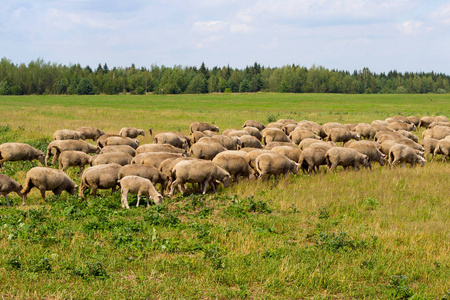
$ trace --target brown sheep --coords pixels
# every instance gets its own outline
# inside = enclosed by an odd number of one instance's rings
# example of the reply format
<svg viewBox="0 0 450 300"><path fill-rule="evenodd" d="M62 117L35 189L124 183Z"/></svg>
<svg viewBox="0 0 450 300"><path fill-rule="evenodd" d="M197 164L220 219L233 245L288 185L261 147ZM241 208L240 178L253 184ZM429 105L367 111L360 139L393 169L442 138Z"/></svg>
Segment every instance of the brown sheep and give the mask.
<svg viewBox="0 0 450 300"><path fill-rule="evenodd" d="M54 164L58 158L60 154L64 151L72 150L77 151L81 151L87 153L100 153L100 148L96 146L90 144L84 141L76 140L59 140L55 141L51 141L47 147L47 152L45 158L45 165L48 165L48 160L53 154L52 164Z"/></svg>
<svg viewBox="0 0 450 300"><path fill-rule="evenodd" d="M420 118L416 116L408 116L407 118L409 121L409 123L413 124L418 128L419 128Z"/></svg>
<svg viewBox="0 0 450 300"><path fill-rule="evenodd" d="M281 129L275 128L266 128L261 132L262 134L263 139L262 139L264 144L267 144L273 141L284 142L290 142L289 138L286 135Z"/></svg>
<svg viewBox="0 0 450 300"><path fill-rule="evenodd" d="M375 144L371 142L367 141L356 141L350 145L349 148L353 149L367 156L369 160L369 168L372 169L371 161L372 162L373 161L378 162L382 167L384 164L384 162L386 158L386 155L380 152Z"/></svg>
<svg viewBox="0 0 450 300"><path fill-rule="evenodd" d="M139 145L139 141L135 139L130 138L121 136L113 136L107 138L104 144L105 146L120 145L127 145L135 149L137 149Z"/></svg>
<svg viewBox="0 0 450 300"><path fill-rule="evenodd" d="M242 148L246 148L250 147L253 148L257 148L262 149L263 147L259 139L255 137L250 135L244 135L240 137L241 145Z"/></svg>
<svg viewBox="0 0 450 300"><path fill-rule="evenodd" d="M80 139L85 140L85 136L82 132L64 129L62 130L58 130L54 132L53 136L53 140L78 140Z"/></svg>
<svg viewBox="0 0 450 300"><path fill-rule="evenodd" d="M322 140L313 139L309 138L302 140L299 145L300 150L302 150L302 151L309 147L311 145L317 143L327 143L333 146L335 146L335 143L333 142L326 142Z"/></svg>
<svg viewBox="0 0 450 300"><path fill-rule="evenodd" d="M163 191L166 189L169 178L155 167L153 165L143 164L133 164L131 165L126 165L121 168L118 173L118 178L119 180L126 176L134 175L142 177L148 179L155 185L159 183L161 186L161 194L163 194Z"/></svg>
<svg viewBox="0 0 450 300"><path fill-rule="evenodd" d="M65 151L60 154L59 157L59 169L63 171L63 172L66 171L68 167L79 167L79 170L78 175L80 175L82 171L87 164L91 165L94 158L86 153L81 151L77 151L69 150L70 151Z"/></svg>
<svg viewBox="0 0 450 300"><path fill-rule="evenodd" d="M422 157L416 154L413 149L405 145L399 144L395 144L390 148L389 155L389 163L391 164L392 168L396 163L401 162L403 167L405 166L405 163L409 163L413 167L414 167L416 163L420 163L423 168L425 160L423 157Z"/></svg>
<svg viewBox="0 0 450 300"><path fill-rule="evenodd" d="M185 155L187 155L187 151L185 149L181 149L169 144L144 144L139 146L136 150L136 154L139 154L149 152L164 152L177 153Z"/></svg>
<svg viewBox="0 0 450 300"><path fill-rule="evenodd" d="M342 166L346 169L351 166L353 166L354 170L360 170L360 164L367 168L369 165L369 158L365 155L360 153L354 149L338 147L332 147L326 152L325 157L327 164L327 171L331 172L335 170L338 165Z"/></svg>
<svg viewBox="0 0 450 300"><path fill-rule="evenodd" d="M408 138L417 143L419 139L418 140L418 136L417 136L411 132L409 131L402 130L398 130L397 133L399 133L407 138Z"/></svg>
<svg viewBox="0 0 450 300"><path fill-rule="evenodd" d="M334 146L327 143L316 143L312 144L304 150L302 152L298 161L299 163L299 167L303 170L304 174L306 172L310 174L313 170L316 174L318 172L321 165L326 165L325 155L328 150Z"/></svg>
<svg viewBox="0 0 450 300"><path fill-rule="evenodd" d="M170 158L178 158L183 156L184 155L178 153L160 152L148 152L146 153L142 153L135 156L131 162L131 164L149 164L155 166L157 169L163 160Z"/></svg>
<svg viewBox="0 0 450 300"><path fill-rule="evenodd" d="M215 132L219 132L219 128L217 126L202 122L195 122L190 125L190 134L191 134L196 131L202 131L209 130Z"/></svg>
<svg viewBox="0 0 450 300"><path fill-rule="evenodd" d="M188 149L188 141L184 138L180 137L180 136L173 132L167 132L163 133L160 133L154 136L154 142L157 144L169 144L178 148L186 150Z"/></svg>
<svg viewBox="0 0 450 300"><path fill-rule="evenodd" d="M219 153L223 151L224 151L228 150L220 144L218 143L201 143L199 142L195 144L190 148L190 152L191 156L202 159L211 160Z"/></svg>
<svg viewBox="0 0 450 300"><path fill-rule="evenodd" d="M266 153L276 153L270 150L260 149L258 149L250 152L249 151L245 159L248 164L255 170L256 170L256 166L255 162L257 157L261 154Z"/></svg>
<svg viewBox="0 0 450 300"><path fill-rule="evenodd" d="M393 122L389 124L388 128L394 130L401 130L412 131L416 131L416 127L414 124L410 124L401 122Z"/></svg>
<svg viewBox="0 0 450 300"><path fill-rule="evenodd" d="M264 149L269 150L273 149L274 147L281 146L286 146L290 147L297 148L297 145L290 141L288 142L280 142L274 141L265 145Z"/></svg>
<svg viewBox="0 0 450 300"><path fill-rule="evenodd" d="M137 202L136 207L138 207L140 202L140 197L145 195L148 208L150 206L149 201L150 196L156 205L162 204L163 199L162 195L157 192L152 183L149 179L138 176L130 175L124 177L118 181L121 187L121 202L123 208L129 209L128 198L127 200L128 193L137 194Z"/></svg>
<svg viewBox="0 0 450 300"><path fill-rule="evenodd" d="M133 158L136 154L137 152L137 148L136 150L132 147L128 145L114 145L110 146L106 146L102 148L99 154L102 154L114 152L121 152L126 153L132 156Z"/></svg>
<svg viewBox="0 0 450 300"><path fill-rule="evenodd" d="M449 122L450 120L445 116L436 116L434 120L434 121L439 122Z"/></svg>
<svg viewBox="0 0 450 300"><path fill-rule="evenodd" d="M243 128L248 127L254 127L261 131L264 129L265 129L265 125L258 121L250 120L248 120L244 122Z"/></svg>
<svg viewBox="0 0 450 300"><path fill-rule="evenodd" d="M299 164L295 162L284 156L277 153L263 153L256 158L255 162L256 170L259 174L259 178L264 179L264 175L268 175L268 180L273 174L275 178L275 185L278 181L278 175L283 174L286 176L288 172L293 172L291 173L297 174L298 172Z"/></svg>
<svg viewBox="0 0 450 300"><path fill-rule="evenodd" d="M433 117L427 116L423 116L425 117L420 118L419 125L418 123L418 128L422 127L427 128L428 128L429 125L434 122L435 118Z"/></svg>
<svg viewBox="0 0 450 300"><path fill-rule="evenodd" d="M145 132L144 129L139 129L132 127L124 127L123 129L122 127L119 133L120 136L136 139L139 135L145 136Z"/></svg>
<svg viewBox="0 0 450 300"><path fill-rule="evenodd" d="M425 138L421 141L420 145L424 148L424 158L426 158L430 155L428 154L433 154L437 145L439 140L431 138Z"/></svg>
<svg viewBox="0 0 450 300"><path fill-rule="evenodd" d="M110 137L120 137L119 135L115 134L103 134L97 139L97 143L96 143L99 148L102 148L106 146L106 140Z"/></svg>
<svg viewBox="0 0 450 300"><path fill-rule="evenodd" d="M450 122L435 121L429 125L428 128L431 129L435 127L436 126L445 126L450 127Z"/></svg>
<svg viewBox="0 0 450 300"><path fill-rule="evenodd" d="M401 144L408 146L413 149L417 150L418 151L424 151L424 148L419 144L407 138L404 138L400 139L395 139L396 143Z"/></svg>
<svg viewBox="0 0 450 300"><path fill-rule="evenodd" d="M84 193L90 186L91 190L91 196L97 196L97 189L112 189L111 193L115 192L118 182L118 173L122 166L113 162L112 164L99 165L90 167L85 170L82 175L81 182L79 188L79 196L84 199L85 199Z"/></svg>
<svg viewBox="0 0 450 300"><path fill-rule="evenodd" d="M252 136L256 137L259 141L262 141L262 135L259 129L255 127L244 127L244 129L242 129Z"/></svg>
<svg viewBox="0 0 450 300"><path fill-rule="evenodd" d="M230 154L225 154L221 155L218 155L212 160L215 164L223 169L228 172L230 176L234 176L237 183L240 176L251 179L256 179L255 171L251 168L243 157L238 155Z"/></svg>
<svg viewBox="0 0 450 300"><path fill-rule="evenodd" d="M121 152L109 152L111 153L100 154L95 156L92 160L92 166L115 163L119 164L123 166L129 164L130 164L133 159L133 157L127 153Z"/></svg>
<svg viewBox="0 0 450 300"><path fill-rule="evenodd" d="M376 125L388 127L389 123L385 121L381 120L375 120L371 122L372 127L373 126Z"/></svg>
<svg viewBox="0 0 450 300"><path fill-rule="evenodd" d="M271 150L277 153L285 156L291 160L298 162L301 154L302 152L298 147L284 146L277 146L271 149Z"/></svg>
<svg viewBox="0 0 450 300"><path fill-rule="evenodd" d="M222 135L227 136L235 136L240 137L244 135L249 135L248 131L244 130L230 130L232 131L224 132L224 134Z"/></svg>
<svg viewBox="0 0 450 300"><path fill-rule="evenodd" d="M297 128L298 128L298 125L296 124L287 124L285 125L281 128L286 135L289 136L289 134Z"/></svg>
<svg viewBox="0 0 450 300"><path fill-rule="evenodd" d="M368 139L373 140L375 136L376 132L376 129L371 125L367 123L360 123L355 126L355 132L357 132L363 140L364 139Z"/></svg>
<svg viewBox="0 0 450 300"><path fill-rule="evenodd" d="M0 195L2 195L5 197L6 205L10 207L10 203L8 198L8 194L12 192L15 192L18 196L22 197L23 203L24 206L26 201L26 197L21 191L24 187L18 183L14 180L6 175L2 174L0 174Z"/></svg>
<svg viewBox="0 0 450 300"><path fill-rule="evenodd" d="M274 128L282 130L283 126L287 124L282 123L277 121L278 122L272 122L268 124L267 125L265 129L270 128Z"/></svg>
<svg viewBox="0 0 450 300"><path fill-rule="evenodd" d="M297 145L299 145L302 140L309 138L318 139L319 141L320 137L313 132L314 131L303 129L296 129L289 134L289 139L294 143Z"/></svg>
<svg viewBox="0 0 450 300"><path fill-rule="evenodd" d="M214 193L216 192L215 181L221 181L226 189L229 185L230 181L230 174L215 164L211 161L199 160L185 160L179 162L174 166L172 171L176 179L172 182L169 196L173 196L175 187L177 187L183 195L184 193L183 185L186 183L199 183L203 184L202 194L205 194L208 184L212 187Z"/></svg>
<svg viewBox="0 0 450 300"><path fill-rule="evenodd" d="M32 161L36 159L43 165L45 161L43 152L27 144L23 143L4 143L0 145L0 171L3 167L4 162L9 161Z"/></svg>
<svg viewBox="0 0 450 300"><path fill-rule="evenodd" d="M360 138L359 134L355 132L352 132L344 128L333 128L328 131L328 135L326 139L326 141L331 141L335 143L340 142L344 143L350 140L351 139L359 140Z"/></svg>
<svg viewBox="0 0 450 300"><path fill-rule="evenodd" d="M323 128L324 132L326 135L327 136L329 135L329 131L334 128L341 128L345 129L345 126L343 124L335 122L328 122L323 125Z"/></svg>
<svg viewBox="0 0 450 300"><path fill-rule="evenodd" d="M92 139L93 141L97 141L97 139L101 136L106 134L105 132L95 127L78 127L80 128L76 128L76 131L82 132L85 137L85 139Z"/></svg>
<svg viewBox="0 0 450 300"><path fill-rule="evenodd" d="M450 139L441 139L443 140L439 140L435 148L433 155L432 162L436 156L436 155L441 154L442 154L442 161L445 162L446 162L446 158L449 157L450 159Z"/></svg>
<svg viewBox="0 0 450 300"><path fill-rule="evenodd" d="M447 136L450 135L450 127L444 126L435 126L435 127L431 129L431 132L430 137L432 138L439 139L437 140L443 139Z"/></svg>
<svg viewBox="0 0 450 300"><path fill-rule="evenodd" d="M46 167L34 167L27 172L24 187L21 192L25 198L23 202L25 206L25 200L28 194L33 187L39 189L42 199L45 200L45 192L50 189L55 195L59 197L63 191L67 191L71 195L75 194L78 188L78 187L63 171Z"/></svg>

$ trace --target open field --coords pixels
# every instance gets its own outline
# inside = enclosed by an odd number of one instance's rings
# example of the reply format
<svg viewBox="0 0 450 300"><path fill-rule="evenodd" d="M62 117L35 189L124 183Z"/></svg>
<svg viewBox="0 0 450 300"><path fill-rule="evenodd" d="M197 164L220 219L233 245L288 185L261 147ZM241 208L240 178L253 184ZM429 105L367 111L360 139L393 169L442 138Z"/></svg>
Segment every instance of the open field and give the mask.
<svg viewBox="0 0 450 300"><path fill-rule="evenodd" d="M450 165L439 160L419 168L394 168L375 166L373 170L345 171L341 168L334 174L302 175L290 175L274 186L273 182L245 181L205 196L194 194L185 197L165 198L162 206L132 208L127 211L120 208L120 193L99 192L104 196L83 200L65 194L58 200L50 196L45 203L35 189L31 192L26 207L20 207L21 199L10 193L12 206L8 208L0 197L0 294L6 299L67 299L142 299L175 298L230 299L239 298L262 299L425 299L450 299ZM258 94L238 94L117 96L42 96L0 97L0 142L26 142L44 150L53 132L61 128L74 129L80 126L96 126L108 132L117 133L123 127L153 128L155 133L172 130L188 131L190 122L201 121L213 123L221 129L238 128L249 118L266 123L280 118L307 119L321 123L333 121L344 123L369 122L395 115L450 115L450 95L343 95L321 94ZM2 172L23 183L31 163L7 162ZM151 136L139 137L141 143L152 143ZM74 168L68 174L79 184Z"/></svg>

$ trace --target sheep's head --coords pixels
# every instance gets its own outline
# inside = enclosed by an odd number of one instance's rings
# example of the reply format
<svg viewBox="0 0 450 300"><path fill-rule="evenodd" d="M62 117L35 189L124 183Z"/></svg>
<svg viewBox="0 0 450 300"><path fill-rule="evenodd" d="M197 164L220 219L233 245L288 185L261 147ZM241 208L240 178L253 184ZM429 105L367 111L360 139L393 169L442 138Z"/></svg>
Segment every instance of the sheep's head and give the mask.
<svg viewBox="0 0 450 300"><path fill-rule="evenodd" d="M158 194L152 197L152 198L154 201L156 205L161 205L163 200L163 196L162 195L158 193Z"/></svg>
<svg viewBox="0 0 450 300"><path fill-rule="evenodd" d="M45 156L43 152L41 154L40 152L37 158L39 162L43 165L44 165L45 161Z"/></svg>

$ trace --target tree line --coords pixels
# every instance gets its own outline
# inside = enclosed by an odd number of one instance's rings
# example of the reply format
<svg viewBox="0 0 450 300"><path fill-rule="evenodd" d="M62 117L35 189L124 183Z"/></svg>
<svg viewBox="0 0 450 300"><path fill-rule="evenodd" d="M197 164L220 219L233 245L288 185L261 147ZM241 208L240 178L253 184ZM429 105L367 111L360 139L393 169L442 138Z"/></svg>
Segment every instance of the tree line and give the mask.
<svg viewBox="0 0 450 300"><path fill-rule="evenodd" d="M115 67L111 69L105 64L99 64L94 70L89 66L83 67L79 64L63 65L44 61L40 58L27 64L15 64L7 58L2 58L0 62L0 95L63 94L117 94L121 93L142 94L149 93L178 94L187 93L191 94L225 92L256 92L260 91L290 93L342 93L346 94L381 93L446 93L450 91L450 76L442 73L424 72L419 73L390 71L386 73L375 73L366 68L353 72L331 69L315 65L309 68L298 65L288 65L280 67L265 67L255 63L242 69L233 68L229 66L207 68L203 62L200 68L176 66L170 67L153 65L149 68L142 67L138 68L133 64L129 67Z"/></svg>

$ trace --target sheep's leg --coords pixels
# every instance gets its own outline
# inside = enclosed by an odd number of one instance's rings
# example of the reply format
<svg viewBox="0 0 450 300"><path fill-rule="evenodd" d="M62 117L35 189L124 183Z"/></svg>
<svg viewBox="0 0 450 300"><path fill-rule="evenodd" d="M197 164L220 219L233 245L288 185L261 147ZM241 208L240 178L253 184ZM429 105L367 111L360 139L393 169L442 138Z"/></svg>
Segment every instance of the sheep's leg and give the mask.
<svg viewBox="0 0 450 300"><path fill-rule="evenodd" d="M138 207L140 202L141 192L139 191L137 195L137 202L136 207Z"/></svg>
<svg viewBox="0 0 450 300"><path fill-rule="evenodd" d="M97 196L97 186L92 186L91 189L91 196L95 196L93 197Z"/></svg>
<svg viewBox="0 0 450 300"><path fill-rule="evenodd" d="M8 206L10 206L10 202L9 201L7 193L5 196L4 194L5 198L7 207Z"/></svg>
<svg viewBox="0 0 450 300"><path fill-rule="evenodd" d="M151 206L150 205L149 201L150 195L148 195L146 196L147 208Z"/></svg>
<svg viewBox="0 0 450 300"><path fill-rule="evenodd" d="M277 184L278 180L278 174L274 174L275 181L274 182L274 186Z"/></svg>
<svg viewBox="0 0 450 300"><path fill-rule="evenodd" d="M43 199L44 201L46 199L45 195L46 189L44 188L39 188L41 196Z"/></svg>
<svg viewBox="0 0 450 300"><path fill-rule="evenodd" d="M179 184L179 180L177 178L176 180L172 182L170 186L169 197L172 197L174 192L175 187Z"/></svg>
<svg viewBox="0 0 450 300"><path fill-rule="evenodd" d="M124 208L129 209L128 200L127 202L128 189L122 189L121 194L121 198L122 208Z"/></svg>
<svg viewBox="0 0 450 300"><path fill-rule="evenodd" d="M203 187L202 194L205 194L206 192L207 187L208 183L208 179L206 179L203 183ZM213 182L211 186L213 187Z"/></svg>

